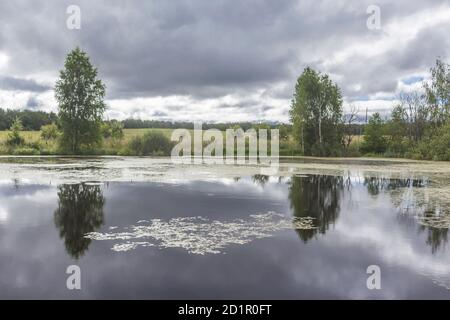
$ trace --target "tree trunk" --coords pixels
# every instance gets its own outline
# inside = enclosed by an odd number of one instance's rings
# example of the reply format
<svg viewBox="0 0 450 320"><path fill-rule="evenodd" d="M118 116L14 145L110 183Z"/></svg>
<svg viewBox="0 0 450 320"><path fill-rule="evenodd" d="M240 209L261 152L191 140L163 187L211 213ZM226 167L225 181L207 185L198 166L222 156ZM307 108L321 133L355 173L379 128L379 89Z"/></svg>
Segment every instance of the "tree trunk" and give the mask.
<svg viewBox="0 0 450 320"><path fill-rule="evenodd" d="M319 143L321 147L322 145L322 120L320 115L319 117Z"/></svg>
<svg viewBox="0 0 450 320"><path fill-rule="evenodd" d="M304 150L305 150L304 147L304 124L302 124L302 134L301 132L302 138L302 155L305 155Z"/></svg>

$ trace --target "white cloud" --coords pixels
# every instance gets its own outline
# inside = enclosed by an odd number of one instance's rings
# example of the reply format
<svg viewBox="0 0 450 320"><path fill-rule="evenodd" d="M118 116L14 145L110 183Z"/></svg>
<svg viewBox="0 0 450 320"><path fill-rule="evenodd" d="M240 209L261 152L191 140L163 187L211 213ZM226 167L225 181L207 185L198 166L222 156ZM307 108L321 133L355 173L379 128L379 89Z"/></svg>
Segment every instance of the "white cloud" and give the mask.
<svg viewBox="0 0 450 320"><path fill-rule="evenodd" d="M0 51L0 70L1 70L6 67L9 61L9 56L4 53Z"/></svg>
<svg viewBox="0 0 450 320"><path fill-rule="evenodd" d="M420 31L444 23L450 23L450 7L445 5L418 12L405 17L396 19L382 27L378 40L371 37L358 39L353 45L347 46L339 50L330 58L326 59L323 63L323 67L327 69L336 65L346 63L358 56L367 59L384 54L392 50L396 50L400 49L416 37Z"/></svg>
<svg viewBox="0 0 450 320"><path fill-rule="evenodd" d="M229 122L266 120L275 121L288 121L287 112L289 105L289 101L285 99L275 98L266 96L263 91L259 90L245 96L231 94L215 98L203 99L197 99L191 96L161 96L145 98L125 99L108 100L108 117L113 118L124 119L129 117L136 118L159 118L177 121ZM264 107L270 106L269 111Z"/></svg>

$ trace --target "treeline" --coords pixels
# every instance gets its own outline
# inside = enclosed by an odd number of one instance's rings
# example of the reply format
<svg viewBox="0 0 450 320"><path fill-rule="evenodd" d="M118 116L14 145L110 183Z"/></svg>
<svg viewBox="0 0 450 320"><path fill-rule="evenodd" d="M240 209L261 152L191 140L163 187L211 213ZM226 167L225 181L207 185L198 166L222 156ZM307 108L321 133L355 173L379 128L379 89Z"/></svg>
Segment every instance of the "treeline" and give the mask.
<svg viewBox="0 0 450 320"><path fill-rule="evenodd" d="M0 108L0 131L10 130L16 118L17 119L21 119L23 131L37 131L41 129L41 127L52 123L57 123L58 117L56 113L50 112L27 110L20 110L4 109ZM153 129L160 128L175 129L179 128L186 129L194 129L194 123L190 122L149 120L133 119L127 119L122 121L121 122L124 129ZM247 122L235 122L231 123L203 123L202 128L206 130L212 128L222 130L234 127L239 127L245 130L255 127L255 123ZM268 128L277 128L280 124L272 123L263 123ZM353 131L358 132L358 130Z"/></svg>
<svg viewBox="0 0 450 320"><path fill-rule="evenodd" d="M376 113L370 119L364 133L364 140L361 146L361 152L380 154L391 157L402 157L431 160L450 160L450 65L438 60L431 70L431 80L422 84L422 90L403 93L399 96L400 103L394 107L389 120L385 121Z"/></svg>
<svg viewBox="0 0 450 320"><path fill-rule="evenodd" d="M435 66L430 69L430 79L423 83L421 90L401 94L399 98L400 103L393 108L390 118L386 121L376 112L362 128L357 108L352 107L349 113L344 114L341 90L328 76L307 67L297 80L290 111L291 125L274 123L203 123L203 129L265 129L278 128L280 135L280 155L351 156L370 155L437 160L450 160L450 65L438 59ZM122 122L116 120L104 121L105 103L105 87L85 52L78 48L69 52L55 87L55 94L58 105L58 114L40 111L0 109L0 130L8 130L5 144L0 144L0 154L87 154L166 155L172 143L164 133L154 131L130 140L124 139L123 128L178 128L193 129L195 123L129 119ZM41 130L39 141L27 141L20 133L24 130Z"/></svg>
<svg viewBox="0 0 450 320"><path fill-rule="evenodd" d="M15 120L15 119L19 118L22 122L23 130L30 131L36 131L40 130L42 126L47 125L53 123L57 121L57 115L52 112L49 113L42 111L22 110L2 109L0 107L0 131L9 130L12 126Z"/></svg>
<svg viewBox="0 0 450 320"><path fill-rule="evenodd" d="M194 129L194 122L175 122L167 121L151 120L131 119L127 119L122 122L125 129L150 128L161 128L176 129L180 128L185 129ZM255 127L255 123L249 122L233 122L231 123L202 123L202 128L206 130L209 129L214 129L225 130L231 127L241 127L244 131L249 129ZM279 127L278 124L271 124L265 123L268 127L273 128Z"/></svg>

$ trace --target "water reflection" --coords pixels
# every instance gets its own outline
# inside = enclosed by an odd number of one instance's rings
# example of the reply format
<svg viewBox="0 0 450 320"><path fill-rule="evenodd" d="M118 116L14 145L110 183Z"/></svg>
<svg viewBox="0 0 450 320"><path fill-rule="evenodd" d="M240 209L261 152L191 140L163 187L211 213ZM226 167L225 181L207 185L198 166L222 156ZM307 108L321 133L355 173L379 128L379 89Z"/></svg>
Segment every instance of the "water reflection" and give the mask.
<svg viewBox="0 0 450 320"><path fill-rule="evenodd" d="M422 232L426 232L427 236L426 242L431 248L432 253L435 254L440 248L444 248L448 240L448 229L437 228L426 226L420 225L418 229Z"/></svg>
<svg viewBox="0 0 450 320"><path fill-rule="evenodd" d="M57 192L58 198L58 207L54 213L54 222L59 231L59 235L64 241L66 250L69 255L76 259L80 258L89 247L91 240L84 237L85 234L96 230L101 227L104 221L104 214L103 209L105 202L101 186L97 185L91 185L83 184L60 185Z"/></svg>
<svg viewBox="0 0 450 320"><path fill-rule="evenodd" d="M339 215L341 196L344 189L344 178L340 176L316 175L311 175L303 177L294 176L291 180L288 197L290 201L290 206L295 217L314 217L314 225L318 228L307 230L297 230L301 239L305 242L312 238L318 233L325 234L329 228L330 224L334 224Z"/></svg>
<svg viewBox="0 0 450 320"><path fill-rule="evenodd" d="M393 179L385 177L368 176L364 178L364 184L367 188L368 193L372 195L377 195L382 192L386 192L390 195L392 203L399 211L401 216L419 221L418 227L419 233L426 232L426 242L430 247L433 254L437 252L439 249L444 247L448 240L448 228L450 220L448 209L441 210L450 206L445 203L445 198L441 198L439 193L435 192L431 182L427 178L419 179L415 178Z"/></svg>
<svg viewBox="0 0 450 320"><path fill-rule="evenodd" d="M364 179L364 184L367 188L368 193L375 196L376 195L383 191L388 191L395 190L399 188L404 188L408 187L413 188L426 187L428 183L428 179L415 179L411 178L399 179L393 179L388 177L366 176Z"/></svg>
<svg viewBox="0 0 450 320"><path fill-rule="evenodd" d="M10 178L0 186L0 264L2 289L0 297L65 298L243 298L284 298L288 299L311 298L448 298L450 286L450 248L446 246L450 221L449 178L424 177L408 172L401 176L386 172L360 171L344 168L334 175L316 175L299 172L279 177L246 174L217 179L180 179L162 182L113 182L107 188L88 184L48 186ZM63 270L71 263L73 257L89 274L86 285L89 289L75 293L66 289ZM380 265L383 274L382 291L368 291L366 287L366 267L372 264ZM315 229L295 230L295 217L312 217ZM136 244L135 250L124 250Z"/></svg>
<svg viewBox="0 0 450 320"><path fill-rule="evenodd" d="M252 176L252 181L256 184L262 186L266 185L269 180L270 177L267 175L260 174L256 174Z"/></svg>
<svg viewBox="0 0 450 320"><path fill-rule="evenodd" d="M439 197L430 186L431 182L427 178L421 179L408 178L402 179L394 179L384 176L365 176L362 184L370 196L377 196L383 193L388 195L393 205L399 212L400 221L409 221L414 220L418 221L418 232L426 232L426 242L434 255L440 248L444 248L448 240L448 231L450 223L450 213L447 208L450 204L445 202L445 198ZM361 183L356 179L352 179L348 176L308 175L306 176L296 176L292 177L289 188L288 198L290 202L290 207L295 217L313 217L317 229L303 230L296 230L300 237L305 243L318 233L325 234L331 225L335 224L340 214L342 201L350 201L352 188ZM253 176L253 182L264 185L267 180Z"/></svg>

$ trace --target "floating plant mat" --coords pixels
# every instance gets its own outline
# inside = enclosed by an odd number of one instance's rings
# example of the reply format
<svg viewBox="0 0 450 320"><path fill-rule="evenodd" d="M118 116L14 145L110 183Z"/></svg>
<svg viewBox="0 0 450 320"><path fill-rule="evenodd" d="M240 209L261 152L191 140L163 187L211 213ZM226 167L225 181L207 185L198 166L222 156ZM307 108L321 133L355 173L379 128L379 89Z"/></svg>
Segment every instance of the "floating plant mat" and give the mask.
<svg viewBox="0 0 450 320"><path fill-rule="evenodd" d="M391 200L396 207L403 213L412 214L420 224L438 228L448 228L450 225L450 186L446 185L437 185L418 188L414 187L400 188L390 191Z"/></svg>
<svg viewBox="0 0 450 320"><path fill-rule="evenodd" d="M441 229L448 229L450 226L450 214L438 214L434 215L430 215L418 216L416 218L419 224L429 227Z"/></svg>
<svg viewBox="0 0 450 320"><path fill-rule="evenodd" d="M237 166L229 165L184 165L172 163L171 158L129 157L67 158L48 157L0 157L0 181L10 181L14 179L21 183L60 184L75 182L95 181L104 182L110 181L125 182L133 181L148 182L152 181L166 182L170 180L202 180L222 178L233 178L260 174L264 166L254 165L241 165ZM431 179L444 179L447 185L450 178L450 162L410 161L392 159L388 160L369 159L311 159L297 158L285 163L282 158L275 176L286 176L311 174L344 175L359 176L363 173L374 176L386 175L390 178L401 178L413 176L425 176Z"/></svg>
<svg viewBox="0 0 450 320"><path fill-rule="evenodd" d="M120 232L100 233L96 232L88 233L84 237L95 240L108 240L117 242L112 246L112 250L117 252L133 250L139 247L182 248L190 253L202 255L223 253L227 246L235 244L242 245L255 240L273 236L275 232L290 229L314 229L313 217L289 218L284 215L272 212L262 214L250 215L248 219L238 219L227 221L210 220L203 217L181 217L168 220L154 219L148 222L140 220L140 225L133 225Z"/></svg>

